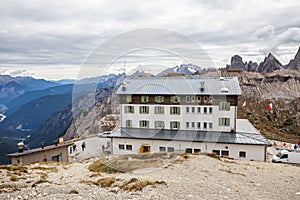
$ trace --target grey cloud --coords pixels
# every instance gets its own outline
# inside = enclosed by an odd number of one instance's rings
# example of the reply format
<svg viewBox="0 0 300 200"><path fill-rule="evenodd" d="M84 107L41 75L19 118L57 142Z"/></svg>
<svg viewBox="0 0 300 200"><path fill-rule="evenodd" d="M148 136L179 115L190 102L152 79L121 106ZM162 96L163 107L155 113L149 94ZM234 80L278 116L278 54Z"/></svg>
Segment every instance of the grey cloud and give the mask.
<svg viewBox="0 0 300 200"><path fill-rule="evenodd" d="M107 39L125 31L129 31L136 28L150 27L172 29L197 41L201 47L207 49L217 66L225 66L224 60L230 60L231 55L240 53L254 59L261 54L266 54L270 51L279 52L278 47L287 46L299 46L299 36L300 16L297 14L300 8L300 3L296 1L279 1L275 3L269 0L263 1L250 1L242 0L238 2L232 0L228 1L219 0L215 1L198 1L194 0L182 1L152 1L142 2L133 0L127 1L94 1L90 2L80 1L60 0L44 1L34 0L32 1L9 1L0 6L0 23L2 32L0 32L0 64L54 65L65 64L80 65L96 46ZM147 58L154 61L156 56L158 61L172 59L171 55L154 53ZM137 55L131 54L128 61L133 65L134 61L148 55ZM150 34L143 37L152 38Z"/></svg>
<svg viewBox="0 0 300 200"><path fill-rule="evenodd" d="M270 38L273 34L275 30L274 26L270 25L268 25L256 31L253 35L259 39L266 39Z"/></svg>

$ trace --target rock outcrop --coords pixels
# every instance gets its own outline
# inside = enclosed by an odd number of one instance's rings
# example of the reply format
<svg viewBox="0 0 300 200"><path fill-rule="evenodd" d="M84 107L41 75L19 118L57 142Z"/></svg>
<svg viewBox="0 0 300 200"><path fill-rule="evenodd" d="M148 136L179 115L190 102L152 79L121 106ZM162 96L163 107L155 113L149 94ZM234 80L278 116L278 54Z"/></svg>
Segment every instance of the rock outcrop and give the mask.
<svg viewBox="0 0 300 200"><path fill-rule="evenodd" d="M231 59L231 64L226 66L227 69L239 69L251 72L255 72L257 70L258 64L255 62L251 62L253 61L246 62L244 63L241 56L237 55L234 55Z"/></svg>
<svg viewBox="0 0 300 200"><path fill-rule="evenodd" d="M270 53L269 54L267 57L265 57L264 61L260 63L256 71L261 73L262 72L268 72L266 73L272 72L276 70L280 70L283 69L283 65Z"/></svg>
<svg viewBox="0 0 300 200"><path fill-rule="evenodd" d="M290 61L285 67L288 69L296 70L300 71L300 46L299 48L294 58L295 59L290 60Z"/></svg>

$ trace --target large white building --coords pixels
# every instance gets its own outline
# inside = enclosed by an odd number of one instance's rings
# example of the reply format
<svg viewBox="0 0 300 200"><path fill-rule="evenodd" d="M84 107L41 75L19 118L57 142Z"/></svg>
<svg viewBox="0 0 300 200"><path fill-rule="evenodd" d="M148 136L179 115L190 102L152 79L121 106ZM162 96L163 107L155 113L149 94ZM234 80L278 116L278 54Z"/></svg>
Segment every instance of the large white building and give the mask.
<svg viewBox="0 0 300 200"><path fill-rule="evenodd" d="M237 114L238 96L242 93L236 77L224 78L174 77L163 78L161 77L152 77L150 78L137 78L127 79L118 89L116 93L119 97L120 101L121 128L110 136L112 143L112 154L119 154L155 152L186 152L190 153L203 152L214 152L220 155L224 155L236 158L251 160L266 160L266 147L270 145L267 139L260 134L248 120L244 120L236 119Z"/></svg>

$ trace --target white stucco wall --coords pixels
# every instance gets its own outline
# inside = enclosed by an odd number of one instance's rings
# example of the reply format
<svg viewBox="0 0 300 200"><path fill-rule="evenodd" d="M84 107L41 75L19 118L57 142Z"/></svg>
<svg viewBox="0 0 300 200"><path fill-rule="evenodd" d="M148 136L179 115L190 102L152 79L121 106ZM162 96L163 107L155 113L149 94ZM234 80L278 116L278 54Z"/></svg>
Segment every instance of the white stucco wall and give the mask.
<svg viewBox="0 0 300 200"><path fill-rule="evenodd" d="M265 157L265 146L251 145L228 144L212 143L189 142L177 141L150 140L125 139L117 138L113 138L112 141L113 154L118 155L126 154L139 153L139 148L140 150L141 145L149 145L151 148L151 153L159 152L159 146L168 147L174 147L176 152L185 152L185 148L190 148L195 149L193 148L201 149L201 152L212 152L212 150L225 150L229 150L229 156L235 158L239 159L264 161ZM119 144L125 144L132 145L132 150L119 150ZM246 152L246 158L239 158L239 154L240 150ZM226 149L226 145L228 148Z"/></svg>
<svg viewBox="0 0 300 200"><path fill-rule="evenodd" d="M126 120L132 120L132 128L140 128L139 123L140 120L149 120L149 128L155 128L154 121L164 121L165 125L165 129L170 129L170 121L180 121L180 129L185 130L196 130L215 131L219 131L230 132L231 130L235 130L236 110L236 106L230 106L230 111L223 110L219 110L219 106L213 106L183 105L160 105L138 104L122 104L121 109L121 127L126 127ZM219 118L224 118L230 118L230 126L219 126ZM149 114L139 114L139 106L149 106ZM164 114L154 114L154 106L164 106ZM174 114L170 114L170 108L175 106L180 107L180 114L178 115ZM134 106L134 113L125 113L125 106ZM210 129L209 128L205 129L203 128L203 122L212 123L214 128ZM204 107L212 107L212 114L204 114ZM201 121L201 127L199 130L196 123ZM195 113L191 113L192 107L195 107ZM195 126L193 129L190 123L195 122ZM189 113L186 112L186 107L190 107ZM198 107L202 108L201 109L201 113L198 113ZM186 127L186 122L189 122L189 128Z"/></svg>

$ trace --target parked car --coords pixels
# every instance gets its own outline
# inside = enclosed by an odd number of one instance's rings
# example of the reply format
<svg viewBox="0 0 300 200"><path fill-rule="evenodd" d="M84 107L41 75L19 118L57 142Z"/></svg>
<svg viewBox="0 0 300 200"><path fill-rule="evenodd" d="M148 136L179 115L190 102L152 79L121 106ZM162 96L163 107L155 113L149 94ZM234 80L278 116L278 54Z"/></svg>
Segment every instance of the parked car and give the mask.
<svg viewBox="0 0 300 200"><path fill-rule="evenodd" d="M98 134L99 137L105 137L111 134L111 131L105 131L103 132Z"/></svg>
<svg viewBox="0 0 300 200"><path fill-rule="evenodd" d="M300 164L300 153L296 152L292 152L285 150L281 150L281 151L274 156L273 155L272 162L281 163L287 163Z"/></svg>

